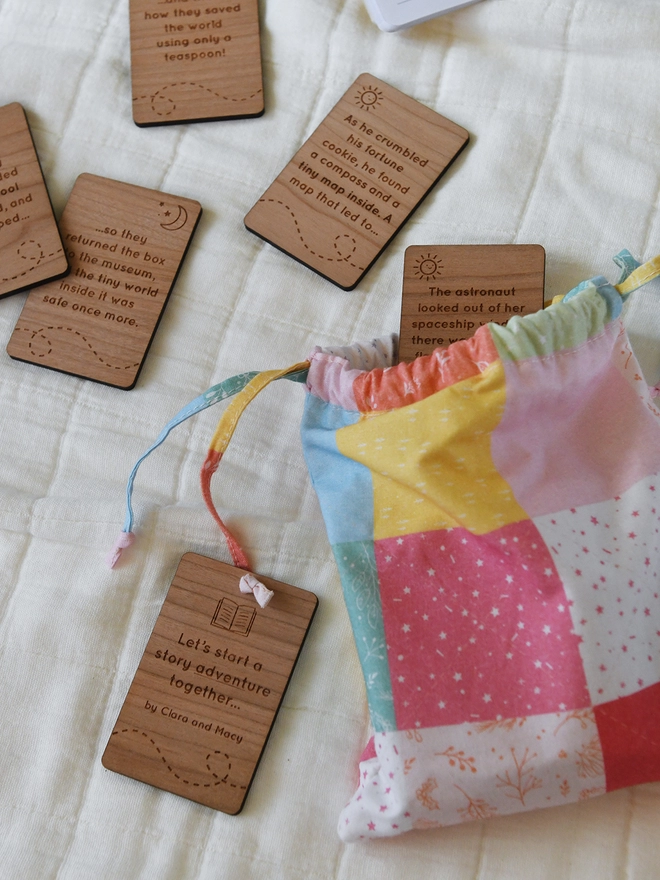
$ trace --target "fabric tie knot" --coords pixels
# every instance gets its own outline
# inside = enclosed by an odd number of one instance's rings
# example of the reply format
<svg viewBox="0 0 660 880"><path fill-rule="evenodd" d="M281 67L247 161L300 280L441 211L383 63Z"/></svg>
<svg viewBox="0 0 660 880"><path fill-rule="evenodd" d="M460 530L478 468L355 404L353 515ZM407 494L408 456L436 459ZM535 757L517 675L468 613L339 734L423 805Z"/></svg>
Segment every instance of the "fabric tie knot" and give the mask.
<svg viewBox="0 0 660 880"><path fill-rule="evenodd" d="M239 588L242 593L253 593L255 598L259 605L264 609L274 596L274 592L270 590L252 574L246 574L239 580Z"/></svg>

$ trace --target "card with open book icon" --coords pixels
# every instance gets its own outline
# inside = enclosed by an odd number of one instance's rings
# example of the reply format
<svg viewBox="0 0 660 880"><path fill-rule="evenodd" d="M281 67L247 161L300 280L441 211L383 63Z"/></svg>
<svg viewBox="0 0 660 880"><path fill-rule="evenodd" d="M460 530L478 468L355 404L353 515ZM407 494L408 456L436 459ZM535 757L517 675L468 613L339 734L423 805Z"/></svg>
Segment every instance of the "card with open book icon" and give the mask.
<svg viewBox="0 0 660 880"><path fill-rule="evenodd" d="M250 595L247 599L239 593L238 583L246 571L190 552L182 558L101 760L106 768L230 814L237 814L242 807L319 601L313 593L260 575L260 580L275 593L267 608L260 608Z"/></svg>

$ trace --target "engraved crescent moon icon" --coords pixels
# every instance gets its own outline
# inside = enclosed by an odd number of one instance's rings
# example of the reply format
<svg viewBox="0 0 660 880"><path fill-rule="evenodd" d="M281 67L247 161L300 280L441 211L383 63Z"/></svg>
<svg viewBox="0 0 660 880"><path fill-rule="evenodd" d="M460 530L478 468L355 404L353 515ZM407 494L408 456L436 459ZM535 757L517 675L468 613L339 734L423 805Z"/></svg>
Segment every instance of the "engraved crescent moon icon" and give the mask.
<svg viewBox="0 0 660 880"><path fill-rule="evenodd" d="M160 206L163 209L158 216L164 218L164 222L159 223L162 228L169 231L175 231L181 229L186 223L188 219L188 214L186 209L181 205L171 206L161 201Z"/></svg>

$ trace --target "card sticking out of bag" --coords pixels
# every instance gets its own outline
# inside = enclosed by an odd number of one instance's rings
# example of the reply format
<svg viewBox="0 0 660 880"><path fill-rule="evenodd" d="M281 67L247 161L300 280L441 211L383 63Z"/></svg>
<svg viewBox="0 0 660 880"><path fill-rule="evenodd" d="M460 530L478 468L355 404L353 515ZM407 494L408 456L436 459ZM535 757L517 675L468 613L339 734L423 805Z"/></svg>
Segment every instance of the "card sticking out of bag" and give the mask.
<svg viewBox="0 0 660 880"><path fill-rule="evenodd" d="M201 213L201 206L196 201L88 174L78 176L59 225L71 266L71 276L31 291L6 349L11 357L124 389L134 386Z"/></svg>
<svg viewBox="0 0 660 880"><path fill-rule="evenodd" d="M260 576L263 583L276 594L265 608L260 608L253 596L239 593L239 581L246 571L190 552L182 558L101 761L106 768L232 815L240 812L319 601L310 592Z"/></svg>
<svg viewBox="0 0 660 880"><path fill-rule="evenodd" d="M429 245L408 247L405 252L399 347L399 361L406 362L430 353L435 349L472 336L478 327L489 322L504 324L512 317L536 312L544 306L545 251L541 245L506 245Z"/></svg>
<svg viewBox="0 0 660 880"><path fill-rule="evenodd" d="M65 274L68 270L68 264L24 110L20 104L13 103L0 108L0 298Z"/></svg>
<svg viewBox="0 0 660 880"><path fill-rule="evenodd" d="M361 74L245 217L247 228L345 290L353 289L403 224L469 140L465 129L369 74Z"/></svg>
<svg viewBox="0 0 660 880"><path fill-rule="evenodd" d="M202 4L198 2L165 4L160 0L130 0L130 17L133 117L136 125L145 126L206 121L228 118L261 116L264 110L258 0L243 0L239 3L225 1Z"/></svg>

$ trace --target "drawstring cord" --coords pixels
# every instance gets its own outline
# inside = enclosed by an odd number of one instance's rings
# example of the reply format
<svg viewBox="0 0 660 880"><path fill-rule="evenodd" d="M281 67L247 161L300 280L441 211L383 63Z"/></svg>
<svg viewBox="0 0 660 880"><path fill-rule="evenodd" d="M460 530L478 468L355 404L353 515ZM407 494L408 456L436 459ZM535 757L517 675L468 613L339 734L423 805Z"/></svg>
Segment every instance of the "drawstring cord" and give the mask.
<svg viewBox="0 0 660 880"><path fill-rule="evenodd" d="M211 493L211 480L228 446L240 417L248 405L260 391L272 382L293 373L299 373L309 368L309 362L302 362L283 370L262 372L257 374L234 399L222 415L212 439L207 455L200 472L200 480L202 495L210 514L218 525L225 537L235 565L241 568L250 568L247 559L241 547L229 531L217 512Z"/></svg>
<svg viewBox="0 0 660 880"><path fill-rule="evenodd" d="M242 413L257 394L275 380L285 378L299 382L306 382L309 361L305 361L281 370L239 374L211 387L180 410L161 431L156 440L138 459L129 475L126 491L126 515L123 528L106 558L109 567L114 568L122 557L123 552L136 541L132 497L136 475L143 461L165 441L173 429L189 418L221 401L234 397L221 418L212 439L208 453L201 470L200 479L203 497L209 511L225 537L233 561L236 566L249 571L250 566L244 551L219 516L211 495L210 482L227 447ZM257 601L264 607L273 594L251 574L240 580L242 592L253 592Z"/></svg>

